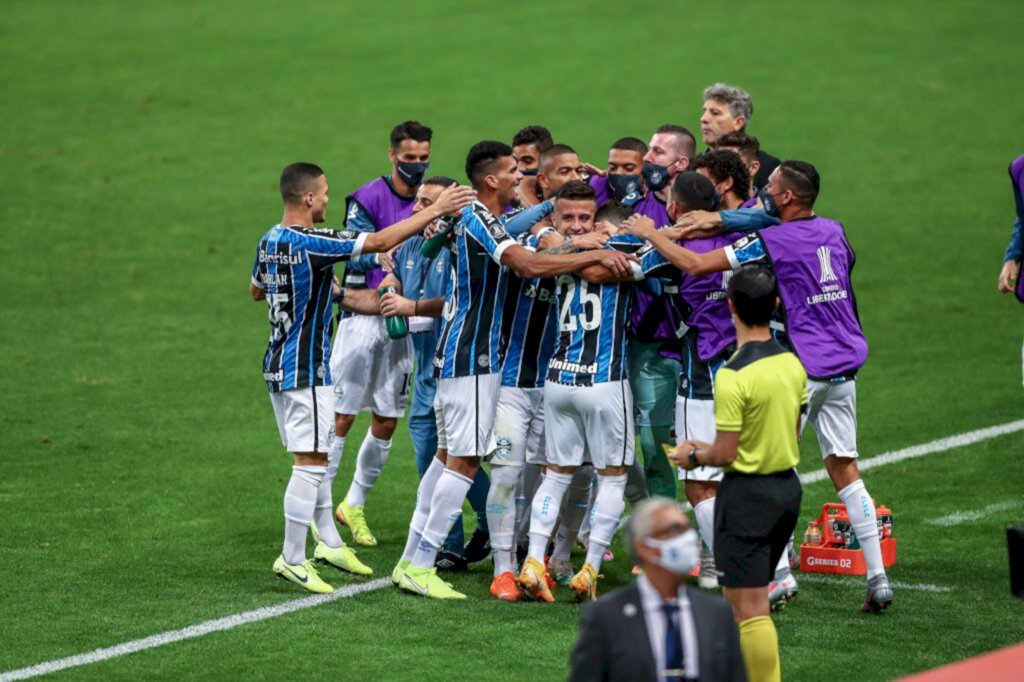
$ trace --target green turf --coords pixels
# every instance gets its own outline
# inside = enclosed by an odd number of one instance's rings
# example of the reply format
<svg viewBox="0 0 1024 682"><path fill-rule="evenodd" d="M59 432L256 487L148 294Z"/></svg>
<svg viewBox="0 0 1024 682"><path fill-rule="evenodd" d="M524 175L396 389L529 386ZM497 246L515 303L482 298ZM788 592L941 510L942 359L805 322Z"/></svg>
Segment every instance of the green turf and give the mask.
<svg viewBox="0 0 1024 682"><path fill-rule="evenodd" d="M0 281L5 291L0 388L8 398L0 415L0 672L291 599L297 593L272 581L269 569L281 538L280 504L289 462L279 444L259 365L267 335L266 310L248 300L246 285L257 239L281 215L275 177L285 163L304 158L324 165L333 191L328 222L338 225L346 192L386 170L386 132L399 120L417 117L435 128L433 170L459 177L466 148L481 137L508 139L522 124L543 123L597 164L612 140L674 122L697 128L701 88L719 79L747 86L757 103L751 128L770 153L815 162L824 177L819 213L842 220L859 257L854 281L872 356L860 380L860 446L867 455L1020 418L1020 306L994 289L1013 209L1005 165L1021 152L1021 3L730 3L723 6L524 2L499 6L443 2L395 4L36 2L10 1L0 17L0 200ZM1020 435L873 471L867 478L871 493L894 508L901 553L894 580L953 586L955 593L898 592L897 610L879 619L856 616L861 587L806 584L800 602L778 618L786 677L822 680L869 660L857 678L884 679L1023 640L1021 603L1009 599L1002 525L1021 519L1019 509L946 530L921 523L927 516L976 509L1020 495ZM382 591L247 627L73 671L74 677L282 677L285 673L365 679L416 676L422 679L562 677L574 632L575 606L510 606L486 600L487 569L456 580L474 599L467 605L436 605ZM415 472L403 426L391 462L371 500L369 515L382 546L362 553L377 569L387 569L398 554L414 496ZM831 497L825 482L806 491L806 516ZM353 434L336 494L347 485L362 427ZM628 579L619 559L606 569L609 586ZM804 443L804 471L820 468L811 443Z"/></svg>

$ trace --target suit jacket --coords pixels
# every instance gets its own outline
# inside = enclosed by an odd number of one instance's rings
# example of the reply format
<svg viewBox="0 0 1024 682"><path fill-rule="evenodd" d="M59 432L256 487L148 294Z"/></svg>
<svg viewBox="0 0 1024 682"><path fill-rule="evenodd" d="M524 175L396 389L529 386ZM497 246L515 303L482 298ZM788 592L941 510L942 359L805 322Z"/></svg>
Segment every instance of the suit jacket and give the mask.
<svg viewBox="0 0 1024 682"><path fill-rule="evenodd" d="M610 681L659 682L638 588L634 583L585 606L580 613L580 634L571 656L570 682ZM687 588L697 636L700 680L706 682L725 680L732 682L745 682L747 678L740 648L738 630L730 607L723 599Z"/></svg>
<svg viewBox="0 0 1024 682"><path fill-rule="evenodd" d="M781 164L780 159L769 154L763 151L759 151L758 158L760 165L758 172L755 176L753 181L754 187L753 189L765 186L771 173Z"/></svg>

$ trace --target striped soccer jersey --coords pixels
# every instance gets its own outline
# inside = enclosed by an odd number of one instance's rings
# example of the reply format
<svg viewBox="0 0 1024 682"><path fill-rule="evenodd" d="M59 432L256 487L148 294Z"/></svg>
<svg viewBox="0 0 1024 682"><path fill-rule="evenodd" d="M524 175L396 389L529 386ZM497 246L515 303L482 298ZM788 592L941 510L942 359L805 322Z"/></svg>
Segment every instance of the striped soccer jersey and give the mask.
<svg viewBox="0 0 1024 682"><path fill-rule="evenodd" d="M502 385L506 387L525 388L542 388L550 359L554 349L557 331L557 322L555 314L555 277L522 279L509 272L507 278L503 316L503 336L506 349L502 372ZM518 241L530 250L537 250L537 238L527 233Z"/></svg>

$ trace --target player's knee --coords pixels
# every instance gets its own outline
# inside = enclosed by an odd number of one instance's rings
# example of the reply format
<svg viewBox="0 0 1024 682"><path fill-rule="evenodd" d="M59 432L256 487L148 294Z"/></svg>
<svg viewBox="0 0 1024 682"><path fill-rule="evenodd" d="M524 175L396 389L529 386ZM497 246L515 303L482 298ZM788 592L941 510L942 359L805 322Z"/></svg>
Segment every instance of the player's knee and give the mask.
<svg viewBox="0 0 1024 682"><path fill-rule="evenodd" d="M718 487L716 483L693 481L687 480L684 486L686 497L691 506L695 506L700 503L716 496Z"/></svg>
<svg viewBox="0 0 1024 682"><path fill-rule="evenodd" d="M839 491L860 479L856 458L846 457L840 457L836 455L829 455L825 460L825 468L834 484L835 489Z"/></svg>
<svg viewBox="0 0 1024 682"><path fill-rule="evenodd" d="M604 476L621 476L626 474L627 467L623 466L610 466L598 470L599 475Z"/></svg>
<svg viewBox="0 0 1024 682"><path fill-rule="evenodd" d="M336 435L346 437L355 420L356 415L350 415L335 413L335 431Z"/></svg>
<svg viewBox="0 0 1024 682"><path fill-rule="evenodd" d="M464 476L470 479L473 479L480 467L481 457L448 457L446 463L446 467L454 472Z"/></svg>
<svg viewBox="0 0 1024 682"><path fill-rule="evenodd" d="M373 436L382 440L389 440L392 438L398 422L397 418L387 417L383 417L373 414L372 417L370 430Z"/></svg>

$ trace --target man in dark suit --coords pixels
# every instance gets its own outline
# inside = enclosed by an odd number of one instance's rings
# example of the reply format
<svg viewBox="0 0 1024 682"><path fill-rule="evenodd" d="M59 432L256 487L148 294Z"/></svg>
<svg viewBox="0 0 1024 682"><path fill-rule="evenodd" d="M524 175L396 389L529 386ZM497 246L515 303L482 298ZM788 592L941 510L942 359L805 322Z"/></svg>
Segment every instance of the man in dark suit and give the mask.
<svg viewBox="0 0 1024 682"><path fill-rule="evenodd" d="M627 544L635 563L643 570L637 582L584 606L581 614L580 635L571 656L570 681L619 680L661 682L666 680L743 681L747 680L736 626L731 609L725 601L686 586L687 575L699 562L699 539L679 505L672 499L656 497L641 502L634 510L627 532Z"/></svg>
<svg viewBox="0 0 1024 682"><path fill-rule="evenodd" d="M703 142L710 148L714 148L719 138L733 131L745 131L753 112L751 96L743 89L722 83L716 83L703 91L704 105L700 123ZM771 173L780 163L779 159L759 149L758 154L759 169L754 178L754 193L766 184Z"/></svg>

